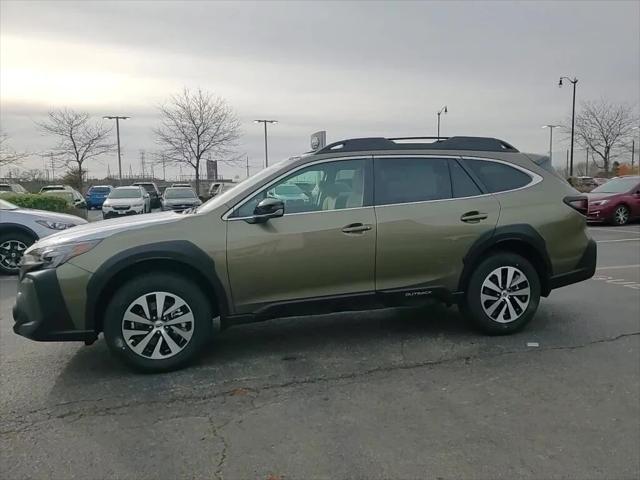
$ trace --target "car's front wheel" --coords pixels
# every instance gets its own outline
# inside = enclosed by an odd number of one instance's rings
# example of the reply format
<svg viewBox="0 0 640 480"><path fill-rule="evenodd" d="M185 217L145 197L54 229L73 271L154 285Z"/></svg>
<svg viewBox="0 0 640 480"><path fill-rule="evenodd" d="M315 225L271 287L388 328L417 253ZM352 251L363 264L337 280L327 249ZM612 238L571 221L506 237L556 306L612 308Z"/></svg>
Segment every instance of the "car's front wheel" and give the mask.
<svg viewBox="0 0 640 480"><path fill-rule="evenodd" d="M487 258L478 265L470 278L462 310L477 327L485 333L493 335L508 334L518 331L526 325L534 315L539 305L541 287L538 273L531 263L519 255L508 252L499 252Z"/></svg>
<svg viewBox="0 0 640 480"><path fill-rule="evenodd" d="M31 236L19 231L0 234L0 273L7 275L13 275L18 273L19 269L19 263L26 249L34 243L35 239Z"/></svg>
<svg viewBox="0 0 640 480"><path fill-rule="evenodd" d="M612 220L613 224L619 226L625 225L629 222L630 213L629 208L624 205L619 205L615 210Z"/></svg>
<svg viewBox="0 0 640 480"><path fill-rule="evenodd" d="M154 372L174 370L185 365L194 359L211 337L213 316L209 302L197 285L186 279L178 276L159 272L141 275L132 279L116 291L107 307L105 314L104 331L105 339L111 351L126 363L139 370Z"/></svg>

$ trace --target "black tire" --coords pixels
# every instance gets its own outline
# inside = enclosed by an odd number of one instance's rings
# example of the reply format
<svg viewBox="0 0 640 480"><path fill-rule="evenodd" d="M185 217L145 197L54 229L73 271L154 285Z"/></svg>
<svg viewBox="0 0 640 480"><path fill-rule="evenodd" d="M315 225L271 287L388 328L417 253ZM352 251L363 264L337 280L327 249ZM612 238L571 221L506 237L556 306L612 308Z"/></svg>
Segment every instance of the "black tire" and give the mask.
<svg viewBox="0 0 640 480"><path fill-rule="evenodd" d="M461 306L462 312L473 324L477 328L485 334L494 335L501 335L513 333L522 329L532 318L536 312L540 301L540 280L536 269L524 258L516 254L508 252L496 252L480 263L472 273L466 290L464 302ZM493 272L504 267L515 267L527 278L529 290L529 302L524 310L520 309L519 315L513 320L506 320L507 323L501 323L487 314L485 306L490 310L493 302L487 301L483 307L481 293L483 289L483 284ZM509 298L503 299L499 297L497 301L502 302L504 306L498 305L492 315L499 316L501 310L518 312L519 303ZM511 308L507 308L506 302L510 302ZM520 300L524 297L517 296Z"/></svg>
<svg viewBox="0 0 640 480"><path fill-rule="evenodd" d="M161 272L138 275L121 286L114 294L105 311L104 324L104 336L110 351L128 365L140 371L151 372L171 371L183 367L195 359L211 338L213 313L210 304L198 285L182 277ZM180 297L187 305L193 315L192 336L183 348L175 355L160 359L153 359L141 355L132 350L135 343L127 344L123 332L123 318L129 307L135 300L144 295L153 292L166 292ZM146 345L152 346L152 341L157 346L165 332L156 332ZM141 335L130 341L142 344ZM172 337L179 340L181 338L174 332ZM138 328L153 328L152 326ZM151 304L148 311L152 311ZM164 347L168 347L165 341Z"/></svg>
<svg viewBox="0 0 640 480"><path fill-rule="evenodd" d="M2 249L0 252L0 274L7 275L16 275L19 271L19 267L12 268L11 265L18 263L22 256L22 246L27 248L37 241L35 237L24 232L18 231L10 231L0 234L0 248ZM19 247L21 251L19 253L16 247ZM14 242L18 242L22 245L18 245Z"/></svg>
<svg viewBox="0 0 640 480"><path fill-rule="evenodd" d="M621 226L626 225L629 221L630 216L630 212L629 208L625 205L618 205L615 210L611 221L613 225L617 226Z"/></svg>

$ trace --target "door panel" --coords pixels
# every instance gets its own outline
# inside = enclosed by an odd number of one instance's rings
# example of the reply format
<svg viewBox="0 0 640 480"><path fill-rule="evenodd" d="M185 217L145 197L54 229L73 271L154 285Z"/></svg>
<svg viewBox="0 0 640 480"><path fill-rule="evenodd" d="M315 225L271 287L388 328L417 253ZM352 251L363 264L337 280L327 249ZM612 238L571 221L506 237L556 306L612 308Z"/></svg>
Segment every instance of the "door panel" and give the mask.
<svg viewBox="0 0 640 480"><path fill-rule="evenodd" d="M457 290L458 280L462 270L464 257L478 237L496 228L501 206L491 194L482 194L481 190L459 165L455 159L440 158L429 156L383 156L374 158L375 196L374 200L377 223L376 268L376 290L430 287L444 287L451 291Z"/></svg>
<svg viewBox="0 0 640 480"><path fill-rule="evenodd" d="M363 207L295 214L272 219L263 224L249 224L242 220L229 221L227 236L227 259L229 276L236 313L249 313L268 303L296 299L374 291L374 265L376 233L374 207ZM358 223L370 228L358 228ZM344 227L352 227L347 232L343 232Z"/></svg>
<svg viewBox="0 0 640 480"><path fill-rule="evenodd" d="M380 290L418 286L441 286L455 292L463 266L462 260L476 239L488 231L495 229L499 214L499 204L492 195L465 199L455 199L409 204L404 204L375 207L377 220L376 289ZM486 214L486 219L468 223L461 220L463 215L475 212Z"/></svg>

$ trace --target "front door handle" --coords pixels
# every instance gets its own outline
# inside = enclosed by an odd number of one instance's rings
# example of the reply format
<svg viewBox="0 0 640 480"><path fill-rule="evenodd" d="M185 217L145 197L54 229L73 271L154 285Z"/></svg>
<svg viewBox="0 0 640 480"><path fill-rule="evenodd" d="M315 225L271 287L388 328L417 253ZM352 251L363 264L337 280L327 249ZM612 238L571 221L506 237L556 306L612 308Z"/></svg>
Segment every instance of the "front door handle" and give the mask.
<svg viewBox="0 0 640 480"><path fill-rule="evenodd" d="M477 223L488 218L488 214L479 212L477 211L473 211L465 213L461 216L460 220L464 222L471 223Z"/></svg>
<svg viewBox="0 0 640 480"><path fill-rule="evenodd" d="M347 225L342 228L342 232L347 233L360 233L371 230L372 226L367 224L359 223L354 223Z"/></svg>

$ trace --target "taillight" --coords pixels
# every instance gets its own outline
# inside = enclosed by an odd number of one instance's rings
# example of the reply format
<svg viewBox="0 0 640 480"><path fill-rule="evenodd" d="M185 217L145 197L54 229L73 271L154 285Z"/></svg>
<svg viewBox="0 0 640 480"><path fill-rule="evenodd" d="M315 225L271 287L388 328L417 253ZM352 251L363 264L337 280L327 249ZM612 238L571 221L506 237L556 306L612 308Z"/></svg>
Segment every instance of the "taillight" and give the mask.
<svg viewBox="0 0 640 480"><path fill-rule="evenodd" d="M581 214L586 216L588 213L588 198L585 196L568 196L563 199L565 204L571 207L577 211Z"/></svg>

